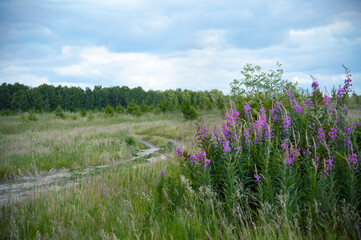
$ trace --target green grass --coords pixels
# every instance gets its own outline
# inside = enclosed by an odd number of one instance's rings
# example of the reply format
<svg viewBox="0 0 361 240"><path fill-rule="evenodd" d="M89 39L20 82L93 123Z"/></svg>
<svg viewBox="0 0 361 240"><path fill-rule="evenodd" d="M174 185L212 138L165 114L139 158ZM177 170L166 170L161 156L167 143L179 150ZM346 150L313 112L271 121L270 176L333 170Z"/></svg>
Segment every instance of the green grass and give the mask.
<svg viewBox="0 0 361 240"><path fill-rule="evenodd" d="M297 222L290 220L287 216L285 205L286 195L278 196L279 208L272 208L266 205L259 208L258 213L253 216L246 216L247 197L243 205L236 206L232 209L224 209L214 196L211 190L205 187L196 196L187 182L183 180L173 152L173 156L167 161L144 165L144 159L105 170L87 178L80 179L78 185L45 192L38 188L30 197L18 202L11 202L6 206L0 207L0 239L151 239L331 239L342 239L348 234L335 228L342 223L346 225L358 224L351 212L346 207L333 210L334 223L324 227L330 230L324 235L317 231L301 232ZM94 119L88 120L79 116L74 120L69 117L65 120L59 119L50 114L36 115L40 119L35 122L23 119L19 116L0 117L0 176L8 176L47 170L51 168L73 168L84 165L94 165L129 158L142 147L134 140L133 133L168 151L166 138L176 139L187 148L196 148L193 143L197 121L184 121L180 112L171 114L149 115L138 117L123 115L112 118L104 118L100 115L95 114ZM160 173L161 169L178 179L184 190L176 195L183 201L183 205L172 207L172 196L167 196L159 184L163 181ZM219 126L222 121L218 113L202 112L201 122L210 127ZM317 221L309 218L310 229L317 229ZM232 210L232 217L226 214Z"/></svg>
<svg viewBox="0 0 361 240"><path fill-rule="evenodd" d="M36 192L27 200L1 208L0 217L1 239L33 239L37 238L54 239L115 239L177 239L299 239L323 237L316 232L311 233L307 236L301 233L296 223L290 221L285 214L286 209L272 209L268 206L264 206L260 211L260 217L247 221L241 220L243 216L240 207L234 214L233 218L229 219L207 188L203 190L202 198L197 198L192 194L191 190L187 190L182 197L187 197L185 207L170 210L165 208L159 203L157 186L161 179L160 169L164 169L169 174L177 170L176 164L171 161L157 163L153 165L124 168L109 169L94 177L81 181L79 185L64 189L51 191L45 194ZM327 239L338 239L345 235L342 232L338 233L335 229L330 229ZM285 201L281 196L279 201Z"/></svg>
<svg viewBox="0 0 361 240"><path fill-rule="evenodd" d="M297 237L297 231L293 233L291 226L280 225L275 230L244 225L234 226L223 216L221 211L206 209L202 209L194 199L189 199L188 208L177 209L173 212L160 208L157 199L157 185L161 178L160 169L169 169L174 168L174 163L168 162L144 167L115 169L106 171L99 175L87 180L82 181L79 185L70 188L43 194L35 193L29 200L1 208L0 225L2 230L0 239L28 239L41 238L62 239L87 238L100 239L117 237L119 239L211 239L221 238L230 239L243 236L249 239L278 236L278 229L285 231L282 236L290 236Z"/></svg>
<svg viewBox="0 0 361 240"><path fill-rule="evenodd" d="M89 165L95 165L119 161L130 158L143 146L133 139L133 125L139 126L166 121L171 122L176 120L181 114L162 114L158 115L148 114L140 117L136 117L128 115L117 115L114 117L106 118L101 114L95 114L94 119L81 118L80 116L75 119L68 117L65 120L58 118L53 114L38 114L39 121L30 121L18 115L4 117L0 117L0 178L8 178L16 175L29 174L61 168L74 168ZM167 135L172 138L177 137L174 135Z"/></svg>

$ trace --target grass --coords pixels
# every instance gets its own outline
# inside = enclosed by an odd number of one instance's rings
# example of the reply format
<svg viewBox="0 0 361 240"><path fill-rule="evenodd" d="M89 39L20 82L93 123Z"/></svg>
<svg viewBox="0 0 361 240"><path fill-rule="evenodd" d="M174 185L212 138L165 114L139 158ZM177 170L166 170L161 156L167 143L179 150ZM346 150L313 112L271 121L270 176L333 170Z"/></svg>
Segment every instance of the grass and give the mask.
<svg viewBox="0 0 361 240"><path fill-rule="evenodd" d="M158 115L148 114L138 117L127 115L118 115L109 119L100 114L95 114L94 119L83 118L79 115L76 119L68 117L64 120L52 114L38 114L38 122L30 121L18 115L4 117L0 117L0 179L8 178L17 175L32 174L52 169L69 168L75 168L80 166L104 164L130 158L142 147L137 141L131 140L135 134L166 137L183 141L190 139L196 127L195 122L184 121L180 113L162 114Z"/></svg>
<svg viewBox="0 0 361 240"><path fill-rule="evenodd" d="M271 226L271 231L263 227L242 225L237 226L230 224L220 211L205 215L197 202L190 199L188 209L177 209L174 213L158 207L157 199L157 185L161 177L160 173L161 168L168 170L175 167L171 161L166 163L158 163L145 167L114 169L106 171L99 175L83 181L78 185L70 188L50 192L46 194L36 193L28 200L2 208L0 212L1 239L32 239L36 238L67 239L81 238L106 239L157 239L214 239L218 238L231 239L235 237L245 237L249 239L259 239L260 237L271 238L278 236L278 230L284 231L285 236L291 236L297 238L297 231L293 231L292 226L280 225L275 229L277 222ZM274 219L279 222L283 219Z"/></svg>
<svg viewBox="0 0 361 240"><path fill-rule="evenodd" d="M78 180L79 184L57 190L44 192L38 189L27 199L17 202L12 202L0 208L0 239L150 239L312 239L319 238L336 239L345 238L347 233L337 231L334 225L330 225L328 235L324 236L317 232L301 232L298 223L287 218L285 203L287 195L278 195L279 208L273 208L267 205L260 207L257 217L245 216L244 205L235 207L231 218L227 217L226 211L217 200L211 190L205 187L199 191L200 195L196 196L185 179L181 178L177 162L171 157L168 161L147 165L139 163L131 163L105 170L93 176ZM2 178L20 174L29 174L54 168L74 168L78 166L104 163L129 158L141 147L134 139L133 133L168 151L166 138L176 139L188 149L198 148L193 144L197 121L184 121L179 113L174 114L148 115L139 117L125 116L104 119L101 115L94 114L94 119L81 118L73 119L68 117L65 121L49 114L37 115L38 121L34 122L15 116L0 118L0 169ZM184 191L177 195L185 201L182 207L168 208L162 202L171 202L168 195L161 201L162 191L161 185L162 181L161 168L169 175L179 176ZM358 224L349 220L354 218L345 205L343 209L334 209L335 223ZM220 126L222 121L218 113L203 112L201 122L210 127ZM351 112L351 117L360 119L359 112ZM307 222L316 227L317 223L311 217ZM343 212L351 215L337 214Z"/></svg>

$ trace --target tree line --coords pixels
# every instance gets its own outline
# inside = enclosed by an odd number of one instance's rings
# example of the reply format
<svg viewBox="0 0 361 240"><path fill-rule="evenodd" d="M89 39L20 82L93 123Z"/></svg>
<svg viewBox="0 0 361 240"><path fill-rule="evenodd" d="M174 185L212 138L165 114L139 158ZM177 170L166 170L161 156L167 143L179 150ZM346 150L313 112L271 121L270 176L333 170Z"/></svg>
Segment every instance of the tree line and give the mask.
<svg viewBox="0 0 361 240"><path fill-rule="evenodd" d="M131 88L124 86L107 87L95 86L93 90L89 88L83 89L79 87L56 86L45 84L33 88L19 83L11 84L3 83L0 87L0 111L5 112L31 111L38 112L52 112L60 106L61 109L72 112L84 110L104 110L108 105L116 109L126 109L128 106L137 105L142 108L142 111L152 111L161 112L174 111L180 109L182 105L190 105L197 109L211 109L223 103L225 97L221 91L215 89L210 91L204 91L180 90L182 89L159 91L161 90L152 90L144 91L141 87Z"/></svg>

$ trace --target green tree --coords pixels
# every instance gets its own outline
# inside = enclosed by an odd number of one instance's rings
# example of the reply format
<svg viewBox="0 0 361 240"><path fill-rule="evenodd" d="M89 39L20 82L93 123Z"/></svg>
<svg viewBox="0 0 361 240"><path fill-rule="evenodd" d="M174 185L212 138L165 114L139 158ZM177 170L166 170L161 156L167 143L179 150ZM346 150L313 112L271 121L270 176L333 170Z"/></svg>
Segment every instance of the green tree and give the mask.
<svg viewBox="0 0 361 240"><path fill-rule="evenodd" d="M121 104L118 104L116 108L115 112L119 113L119 114L124 112L124 109Z"/></svg>
<svg viewBox="0 0 361 240"><path fill-rule="evenodd" d="M231 84L231 95L233 100L238 108L240 108L247 102L254 108L258 109L262 106L269 108L272 106L273 102L272 100L286 100L288 96L287 90L293 97L298 98L300 97L299 89L297 88L297 84L289 81L282 78L283 73L283 69L281 69L282 64L277 63L278 70L270 70L268 73L263 71L260 66L254 66L251 64L246 64L241 72L243 78L239 80L235 79L233 81Z"/></svg>
<svg viewBox="0 0 361 240"><path fill-rule="evenodd" d="M83 107L81 111L81 116L84 117L86 116L86 111Z"/></svg>
<svg viewBox="0 0 361 240"><path fill-rule="evenodd" d="M137 115L135 116L140 116L141 114L141 110L138 104L133 100L132 100L130 104L127 107L126 111L128 114Z"/></svg>
<svg viewBox="0 0 361 240"><path fill-rule="evenodd" d="M333 87L331 91L331 94L332 100L336 100L337 95L337 91L335 87L335 85L333 85Z"/></svg>
<svg viewBox="0 0 361 240"><path fill-rule="evenodd" d="M149 106L146 105L144 101L143 101L140 107L141 111L141 112L146 113L144 112L149 112L150 110Z"/></svg>
<svg viewBox="0 0 361 240"><path fill-rule="evenodd" d="M105 109L104 112L106 116L113 116L114 114L114 112L113 107L108 104Z"/></svg>
<svg viewBox="0 0 361 240"><path fill-rule="evenodd" d="M190 120L198 119L199 115L196 109L191 105L190 101L185 101L182 106L181 109L182 112L185 119Z"/></svg>
<svg viewBox="0 0 361 240"><path fill-rule="evenodd" d="M60 105L58 105L58 106L55 110L54 112L57 117L64 119L66 118L66 116L62 109Z"/></svg>

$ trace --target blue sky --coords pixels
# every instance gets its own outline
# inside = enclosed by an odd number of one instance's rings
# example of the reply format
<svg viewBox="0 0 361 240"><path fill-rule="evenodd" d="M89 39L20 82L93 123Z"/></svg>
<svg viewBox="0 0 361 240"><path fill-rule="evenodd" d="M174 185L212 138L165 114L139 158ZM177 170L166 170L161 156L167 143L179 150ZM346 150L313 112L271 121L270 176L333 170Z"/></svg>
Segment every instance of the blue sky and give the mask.
<svg viewBox="0 0 361 240"><path fill-rule="evenodd" d="M220 1L204 0L154 0L150 1L140 0L67 0L63 1L49 0L2 0L0 4L0 82L14 83L18 82L34 87L44 83L48 84L87 87L100 86L117 86L142 87L146 90L184 89L201 90L219 89L229 94L231 80L242 78L240 72L246 63L250 63L262 66L264 70L275 69L277 61L283 64L284 78L298 82L301 87L309 87L312 81L310 74L318 79L321 87L326 87L329 92L334 85L342 84L345 77L342 63L351 70L354 90L361 95L361 1L341 0L312 0L287 1L283 0L263 1L224 0Z"/></svg>

